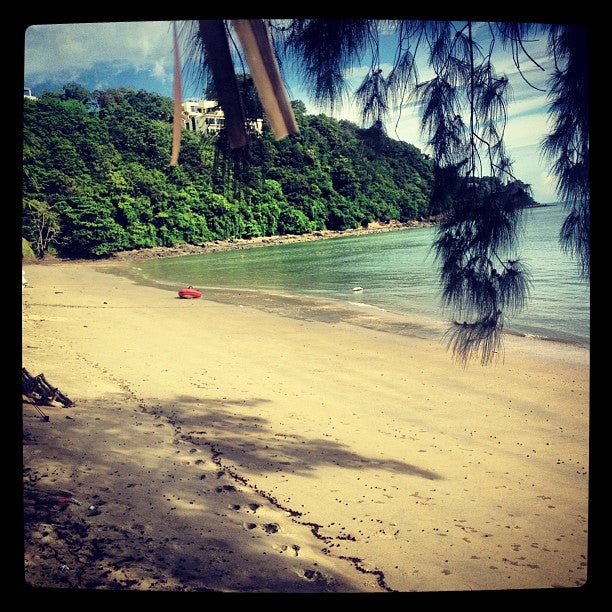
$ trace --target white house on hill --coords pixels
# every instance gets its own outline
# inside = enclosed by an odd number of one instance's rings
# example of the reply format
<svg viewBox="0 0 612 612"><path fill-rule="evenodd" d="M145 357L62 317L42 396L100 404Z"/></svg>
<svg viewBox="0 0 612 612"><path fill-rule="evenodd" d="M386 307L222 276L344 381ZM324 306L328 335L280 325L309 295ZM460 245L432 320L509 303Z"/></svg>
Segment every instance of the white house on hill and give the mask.
<svg viewBox="0 0 612 612"><path fill-rule="evenodd" d="M188 100L183 102L182 106L183 122L185 129L191 131L209 134L217 134L224 126L225 120L224 113L217 101L203 100ZM263 122L262 118L247 122L249 127L259 133L262 131Z"/></svg>

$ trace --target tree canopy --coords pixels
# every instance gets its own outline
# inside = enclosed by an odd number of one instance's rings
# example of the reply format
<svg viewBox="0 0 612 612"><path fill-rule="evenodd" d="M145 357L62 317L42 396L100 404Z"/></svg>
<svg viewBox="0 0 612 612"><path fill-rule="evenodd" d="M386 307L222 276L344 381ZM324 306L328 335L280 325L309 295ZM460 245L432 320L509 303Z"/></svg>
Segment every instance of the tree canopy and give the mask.
<svg viewBox="0 0 612 612"><path fill-rule="evenodd" d="M300 100L292 104L301 130L289 139L276 141L264 121L263 134L253 133L246 147L232 150L223 131L218 136L184 130L179 165L169 166L172 135L173 100L151 93L126 88L89 92L71 82L60 92L44 92L35 100L24 100L23 155L23 234L41 257L50 250L69 258L103 258L119 251L183 243L198 244L214 240L304 233L325 229L341 230L367 225L373 221L409 221L440 213L445 203L432 196L436 173L430 158L413 145L388 139L379 129L363 129L355 124L321 115L308 115Z"/></svg>

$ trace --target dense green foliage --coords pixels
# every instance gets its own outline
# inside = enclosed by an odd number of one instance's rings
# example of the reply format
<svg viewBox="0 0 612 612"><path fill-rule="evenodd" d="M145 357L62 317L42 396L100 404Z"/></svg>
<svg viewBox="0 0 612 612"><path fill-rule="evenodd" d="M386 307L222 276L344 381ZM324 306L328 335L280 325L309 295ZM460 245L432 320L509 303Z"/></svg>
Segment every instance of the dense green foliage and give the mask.
<svg viewBox="0 0 612 612"><path fill-rule="evenodd" d="M352 123L320 115L307 115L301 102L294 103L301 133L276 142L265 125L263 135L253 134L246 149L231 150L222 135L216 137L184 131L179 165L170 167L172 100L155 94L127 89L88 92L74 83L60 92L46 92L36 100L24 100L23 151L23 234L41 257L50 247L63 257L95 258L130 249L186 243L196 244L211 240L302 233L325 229L341 230L366 225L372 221L411 220L438 212L432 204L434 169L431 160L412 145L390 139L378 127L364 130Z"/></svg>

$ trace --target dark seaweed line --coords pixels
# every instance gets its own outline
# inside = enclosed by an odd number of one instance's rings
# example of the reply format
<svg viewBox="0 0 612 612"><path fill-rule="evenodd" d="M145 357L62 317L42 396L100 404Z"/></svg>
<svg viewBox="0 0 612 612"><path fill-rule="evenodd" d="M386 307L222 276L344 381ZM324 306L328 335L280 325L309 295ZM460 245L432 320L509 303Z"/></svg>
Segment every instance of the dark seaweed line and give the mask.
<svg viewBox="0 0 612 612"><path fill-rule="evenodd" d="M352 539L347 537L339 538L325 537L318 532L323 526L315 523L297 520L303 513L284 506L273 496L269 493L260 489L238 473L233 468L228 465L223 464L221 458L223 453L217 449L213 442L203 442L210 447L212 460L219 469L225 472L236 481L240 483L271 503L275 507L289 514L293 522L310 528L313 535L318 539L329 545L335 539ZM384 590L388 592L395 592L395 590L389 587L386 583L384 573L380 570L371 570L364 568L362 560L356 557L350 557L339 554L338 558L347 561L352 564L356 570L364 574L369 574L375 576L378 585ZM327 556L331 556L331 553L326 546L320 551ZM181 438L191 443L195 443L189 434Z"/></svg>

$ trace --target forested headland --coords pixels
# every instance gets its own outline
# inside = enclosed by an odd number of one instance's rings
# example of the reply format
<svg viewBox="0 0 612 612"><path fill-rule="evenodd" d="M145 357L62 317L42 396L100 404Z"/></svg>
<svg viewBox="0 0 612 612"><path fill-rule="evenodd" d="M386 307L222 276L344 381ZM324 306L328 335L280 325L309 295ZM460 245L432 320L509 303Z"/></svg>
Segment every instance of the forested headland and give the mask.
<svg viewBox="0 0 612 612"><path fill-rule="evenodd" d="M122 88L90 92L77 84L67 84L62 91L44 93L35 100L24 99L23 134L22 236L39 258L50 252L64 258L103 258L122 251L238 238L244 239L366 227L371 223L408 222L445 214L451 207L458 173L438 170L431 159L411 144L389 138L380 126L363 129L351 122L322 115L310 115L301 101L292 102L300 132L276 142L265 120L262 134L251 133L249 144L243 149L230 149L224 134L213 135L183 130L179 165L169 165L172 136L173 100L150 92ZM482 188L506 190L526 206L535 204L521 180L503 186L482 178Z"/></svg>

